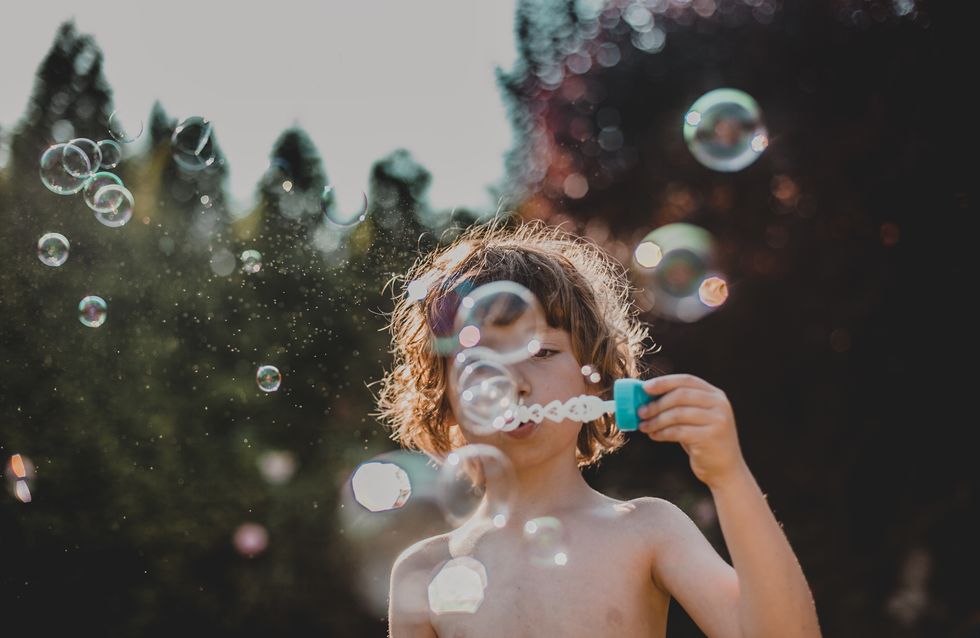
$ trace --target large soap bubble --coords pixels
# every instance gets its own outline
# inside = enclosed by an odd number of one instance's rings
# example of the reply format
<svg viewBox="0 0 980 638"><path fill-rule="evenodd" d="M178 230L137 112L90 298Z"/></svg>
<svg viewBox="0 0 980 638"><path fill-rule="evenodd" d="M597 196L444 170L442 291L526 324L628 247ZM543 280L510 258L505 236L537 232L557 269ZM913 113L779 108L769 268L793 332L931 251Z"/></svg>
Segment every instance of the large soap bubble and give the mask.
<svg viewBox="0 0 980 638"><path fill-rule="evenodd" d="M759 107L751 96L737 89L724 88L711 91L700 97L688 110L684 118L683 132L684 138L692 155L703 165L714 170L726 172L738 171L753 163L768 146L768 133L763 123Z"/></svg>

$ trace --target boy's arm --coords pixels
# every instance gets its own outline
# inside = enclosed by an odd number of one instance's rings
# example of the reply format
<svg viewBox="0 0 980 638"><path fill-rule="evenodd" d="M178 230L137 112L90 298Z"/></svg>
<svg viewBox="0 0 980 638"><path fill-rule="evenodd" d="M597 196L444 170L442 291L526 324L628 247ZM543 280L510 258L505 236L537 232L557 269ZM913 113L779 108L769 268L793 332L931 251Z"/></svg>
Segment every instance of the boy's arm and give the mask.
<svg viewBox="0 0 980 638"><path fill-rule="evenodd" d="M403 552L396 560L393 566L390 582L389 605L388 619L389 623L389 638L437 638L437 634L429 621L429 606L427 592L428 581L433 565L432 547L434 539L427 539L412 546Z"/></svg>
<svg viewBox="0 0 980 638"><path fill-rule="evenodd" d="M697 528L684 515L685 524L674 515L668 538L679 551L656 565L659 579L701 626L738 628L742 636L819 637L820 631L811 593L798 561L742 456L739 448L731 406L723 392L699 378L681 374L658 377L643 384L648 393L661 397L642 409L639 416L645 420L639 428L656 441L673 441L681 444L689 456L692 470L712 491L722 531L734 566L735 578L734 587L722 567L705 555L705 545L717 557ZM703 613L700 620L695 615L702 607L694 601L698 596L716 599L718 603ZM703 588L705 582L717 583L716 593L705 595ZM734 606L724 604L730 597L734 600Z"/></svg>

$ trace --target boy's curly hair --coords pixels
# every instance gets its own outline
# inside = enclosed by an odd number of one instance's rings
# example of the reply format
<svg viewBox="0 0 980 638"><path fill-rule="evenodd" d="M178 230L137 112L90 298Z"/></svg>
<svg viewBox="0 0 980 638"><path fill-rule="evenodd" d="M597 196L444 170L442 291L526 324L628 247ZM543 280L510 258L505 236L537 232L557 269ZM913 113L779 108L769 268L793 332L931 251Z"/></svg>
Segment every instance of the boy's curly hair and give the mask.
<svg viewBox="0 0 980 638"><path fill-rule="evenodd" d="M599 247L585 239L537 221L515 225L497 221L470 228L449 245L419 259L403 278L409 294L397 295L389 326L395 365L380 381L377 416L391 429L391 437L406 448L420 450L439 461L466 442L458 429L446 419L451 410L447 394L450 363L437 346L438 335L445 332L446 316L451 322L463 293L490 281L513 281L526 287L539 299L549 326L568 330L576 359L583 365L590 365L601 377L599 395L610 400L614 379L638 376L647 331L637 319L624 268ZM623 444L624 438L609 415L583 425L578 437L576 456L579 467L591 465Z"/></svg>

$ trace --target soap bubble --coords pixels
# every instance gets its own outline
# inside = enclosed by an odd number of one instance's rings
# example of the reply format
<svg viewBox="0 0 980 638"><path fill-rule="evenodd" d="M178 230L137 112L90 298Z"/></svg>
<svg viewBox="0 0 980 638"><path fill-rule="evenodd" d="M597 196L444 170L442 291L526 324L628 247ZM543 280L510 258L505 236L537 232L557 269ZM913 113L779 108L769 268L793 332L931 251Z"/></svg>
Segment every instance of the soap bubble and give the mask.
<svg viewBox="0 0 980 638"><path fill-rule="evenodd" d="M116 184L109 184L99 189L94 198L94 202L118 202L116 206L109 210L95 210L94 215L99 222L108 227L120 227L126 224L132 217L134 209L134 199L132 193L122 185Z"/></svg>
<svg viewBox="0 0 980 638"><path fill-rule="evenodd" d="M63 149L62 166L69 175L78 178L87 178L97 171L101 163L101 151L95 143L90 140L82 138L77 138L69 141Z"/></svg>
<svg viewBox="0 0 980 638"><path fill-rule="evenodd" d="M275 485L281 485L286 483L291 479L297 468L297 463L295 457L291 452L285 451L275 451L271 450L261 453L257 460L259 470L264 479L269 483Z"/></svg>
<svg viewBox="0 0 980 638"><path fill-rule="evenodd" d="M494 354L481 348L474 348L458 354L454 361L452 374L450 380L454 394L458 397L460 424L475 434L484 435L499 431L508 431L517 427L516 412L518 401L517 385L511 373L503 364L481 356L483 354Z"/></svg>
<svg viewBox="0 0 980 638"><path fill-rule="evenodd" d="M761 118L761 113L755 100L744 92L734 89L723 88L711 91L702 96L689 108L684 118L683 132L684 138L693 156L706 167L719 171L729 172L738 171L753 163L768 145L768 134Z"/></svg>
<svg viewBox="0 0 980 638"><path fill-rule="evenodd" d="M475 558L468 556L452 558L443 565L430 582L427 588L429 607L432 613L439 615L449 613L475 613L483 602L488 580L485 566Z"/></svg>
<svg viewBox="0 0 980 638"><path fill-rule="evenodd" d="M269 393L273 392L279 389L282 380L282 376L278 368L272 365L263 365L258 368L256 375L257 386L263 391Z"/></svg>
<svg viewBox="0 0 980 638"><path fill-rule="evenodd" d="M215 157L213 144L212 125L210 121L200 116L192 116L182 121L175 129L171 137L171 142L173 158L180 168L190 172L201 171L214 163Z"/></svg>
<svg viewBox="0 0 980 638"><path fill-rule="evenodd" d="M437 500L447 521L454 526L460 526L478 511L497 528L505 527L509 519L516 491L516 477L511 463L498 448L484 444L468 444L448 454L440 468L436 486Z"/></svg>
<svg viewBox="0 0 980 638"><path fill-rule="evenodd" d="M122 159L122 150L118 143L112 140L102 140L97 143L101 154L101 168L106 169L112 169L118 166Z"/></svg>
<svg viewBox="0 0 980 638"><path fill-rule="evenodd" d="M85 184L83 198L90 209L97 213L102 212L111 213L123 205L125 197L122 191L114 190L105 190L108 185L123 186L122 180L113 173L102 171L91 176Z"/></svg>
<svg viewBox="0 0 980 638"><path fill-rule="evenodd" d="M635 248L632 271L639 287L655 313L663 317L689 322L699 319L713 310L718 306L707 302L723 302L727 294L727 285L723 286L725 278L716 272L714 239L705 229L687 223L674 223L657 228L646 236Z"/></svg>
<svg viewBox="0 0 980 638"><path fill-rule="evenodd" d="M247 273L253 274L259 272L262 266L262 256L260 252L254 249L250 249L242 252L241 256L242 270Z"/></svg>
<svg viewBox="0 0 980 638"><path fill-rule="evenodd" d="M523 536L529 559L532 564L541 567L559 567L567 564L568 556L564 528L560 520L554 517L541 517L526 521L523 530Z"/></svg>
<svg viewBox="0 0 980 638"><path fill-rule="evenodd" d="M39 174L42 182L50 191L60 195L69 195L79 192L86 184L87 178L74 176L68 173L64 166L64 160L66 144L56 144L45 150L41 157ZM80 149L69 153L81 153Z"/></svg>
<svg viewBox="0 0 980 638"><path fill-rule="evenodd" d="M98 296L91 295L83 298L79 303L79 319L82 324L88 327L98 327L104 324L107 318L107 305L104 299Z"/></svg>
<svg viewBox="0 0 980 638"><path fill-rule="evenodd" d="M51 232L43 235L38 242L38 256L41 262L48 266L57 267L65 263L69 255L69 243L66 237L58 233Z"/></svg>
<svg viewBox="0 0 980 638"><path fill-rule="evenodd" d="M454 324L454 330L460 346L465 349L476 347L484 348L489 354L485 356L506 364L528 359L540 349L540 340L546 326L543 311L536 297L525 287L510 281L495 281L478 287L461 299Z"/></svg>
<svg viewBox="0 0 980 638"><path fill-rule="evenodd" d="M338 202L333 186L328 185L324 187L319 197L319 202L321 209L329 223L340 228L352 228L365 220L369 206L367 195L362 193L361 205L357 209L349 211L342 211Z"/></svg>
<svg viewBox="0 0 980 638"><path fill-rule="evenodd" d="M366 509L372 512L378 512L402 508L412 495L412 488L408 474L400 467L394 463L375 461L371 461L362 464L356 469L351 478L351 486L355 500Z"/></svg>
<svg viewBox="0 0 980 638"><path fill-rule="evenodd" d="M251 558L263 552L268 547L268 533L262 525L255 523L244 523L237 527L233 535L233 544L236 550L243 555Z"/></svg>
<svg viewBox="0 0 980 638"><path fill-rule="evenodd" d="M118 110L112 113L108 119L108 131L115 140L122 143L130 143L136 140L142 135L144 127L142 120L138 119L125 120ZM125 125L128 120L130 126Z"/></svg>

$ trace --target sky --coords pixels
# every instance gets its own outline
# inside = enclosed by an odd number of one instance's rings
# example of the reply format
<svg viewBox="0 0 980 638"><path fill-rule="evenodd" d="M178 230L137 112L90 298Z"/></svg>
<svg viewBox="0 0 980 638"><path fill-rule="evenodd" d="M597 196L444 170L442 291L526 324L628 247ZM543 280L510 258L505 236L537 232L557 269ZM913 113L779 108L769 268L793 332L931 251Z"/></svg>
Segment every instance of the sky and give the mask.
<svg viewBox="0 0 980 638"><path fill-rule="evenodd" d="M18 4L16 20L6 21L0 35L0 129L10 130L24 113L36 72L62 22L74 18L79 33L92 35L104 53L104 72L125 122L141 119L147 123L152 103L158 99L171 117L201 116L210 119L229 166L229 189L234 200L245 206L268 165L271 146L284 130L297 124L306 130L318 148L341 206L353 209L367 189L371 165L397 148L406 148L433 176L428 200L437 210L463 206L482 211L496 207L486 188L503 176L503 155L512 145L512 133L493 72L497 66L509 71L517 58L513 32L514 0L373 0L369 2L279 0L249 5L226 2L119 2L47 0Z"/></svg>

